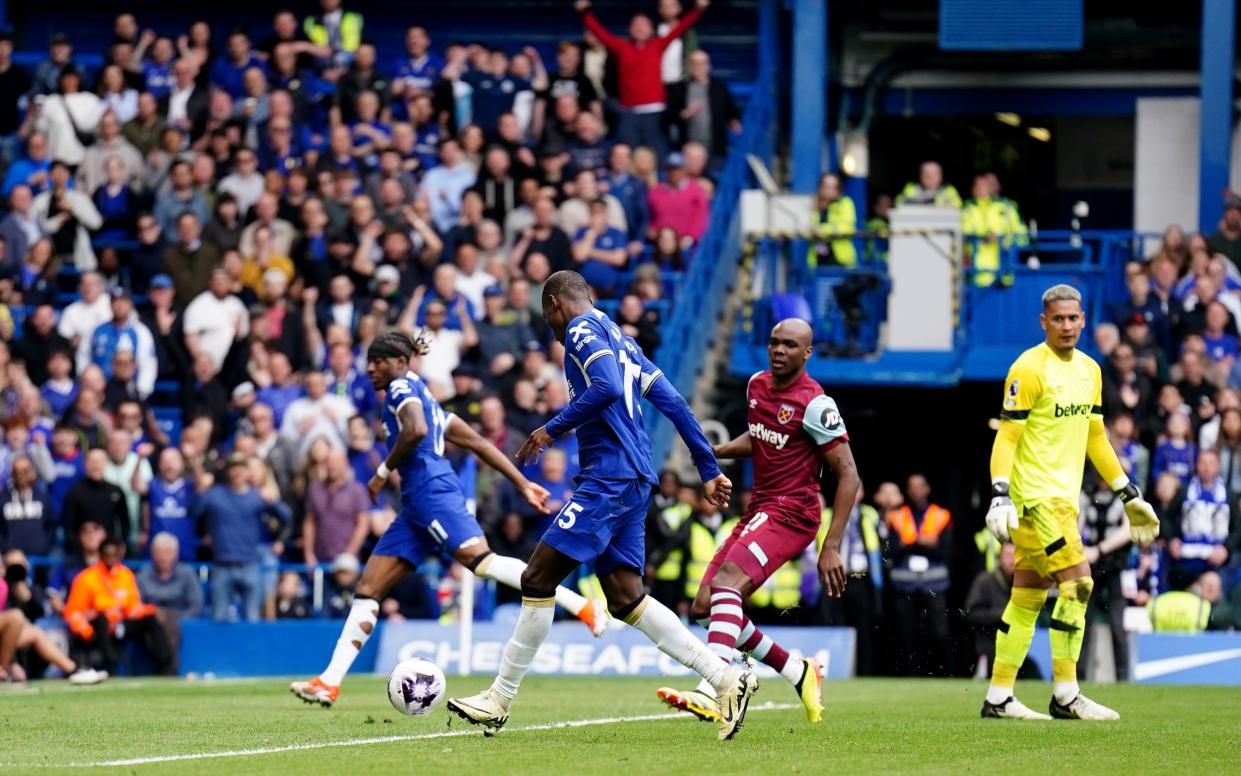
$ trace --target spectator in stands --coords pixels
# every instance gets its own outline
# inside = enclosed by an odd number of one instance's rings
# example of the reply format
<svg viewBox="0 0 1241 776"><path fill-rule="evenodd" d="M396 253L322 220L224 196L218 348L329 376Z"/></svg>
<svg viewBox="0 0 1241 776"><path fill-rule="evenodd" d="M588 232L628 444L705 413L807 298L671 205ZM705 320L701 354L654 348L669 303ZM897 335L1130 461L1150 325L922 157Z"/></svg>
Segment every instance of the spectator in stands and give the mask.
<svg viewBox="0 0 1241 776"><path fill-rule="evenodd" d="M12 61L13 47L13 37L10 31L6 30L0 33L0 168L6 168L16 160L19 141L18 132L23 119L18 102L31 90L31 79L26 70Z"/></svg>
<svg viewBox="0 0 1241 776"><path fill-rule="evenodd" d="M417 95L431 95L444 65L444 59L430 50L431 41L425 27L415 25L407 28L404 39L405 53L399 58L393 70L392 92L395 97L408 99Z"/></svg>
<svg viewBox="0 0 1241 776"><path fill-rule="evenodd" d="M460 204L463 192L475 184L477 174L462 157L460 144L452 138L445 138L439 149L439 165L428 171L422 179L420 193L430 203L431 219L436 228L441 234L446 233L455 225L460 214Z"/></svg>
<svg viewBox="0 0 1241 776"><path fill-rule="evenodd" d="M157 195L153 214L163 232L169 234L179 231L181 213L192 213L197 219L196 227L205 224L210 217L210 209L204 196L195 189L191 163L183 159L178 159L170 165L168 177L169 186L167 191Z"/></svg>
<svg viewBox="0 0 1241 776"><path fill-rule="evenodd" d="M85 151L82 162L77 171L77 185L88 194L93 193L109 180L104 167L111 157L117 157L121 163L123 172L122 181L135 190L140 190L145 174L145 164L139 151L121 135L121 123L115 111L106 110L99 120L99 136Z"/></svg>
<svg viewBox="0 0 1241 776"><path fill-rule="evenodd" d="M104 293L103 278L96 272L85 272L81 277L79 284L79 299L69 305L62 311L58 328L59 334L71 342L77 353L76 366L79 371L84 370L90 363L90 341L96 328L107 321L112 317L110 296Z"/></svg>
<svg viewBox="0 0 1241 776"><path fill-rule="evenodd" d="M2 194L6 197L10 197L16 185L27 185L34 195L46 190L52 160L48 154L47 138L44 133L36 131L30 134L26 141L26 155L9 164L5 175Z"/></svg>
<svg viewBox="0 0 1241 776"><path fill-rule="evenodd" d="M136 381L139 395L144 398L153 391L158 371L158 363L152 334L135 312L131 293L123 287L117 286L110 290L111 319L96 327L91 339L91 362L103 370L105 378L111 378L111 366L114 355L120 350L133 354L138 369Z"/></svg>
<svg viewBox="0 0 1241 776"><path fill-rule="evenodd" d="M1220 472L1220 457L1214 450L1203 450L1198 456L1194 477L1186 484L1170 509L1169 520L1163 522L1162 535L1166 542L1171 562L1172 584L1177 589L1187 586L1204 573L1222 569L1241 544L1241 523Z"/></svg>
<svg viewBox="0 0 1241 776"><path fill-rule="evenodd" d="M673 145L682 145L689 142L699 143L709 151L709 170L716 172L722 169L727 153L729 132L739 133L741 129L741 113L727 85L711 76L711 61L706 51L698 50L688 54L688 80L668 85L668 114L673 132Z"/></svg>
<svg viewBox="0 0 1241 776"><path fill-rule="evenodd" d="M6 253L2 266L6 271L16 268L31 247L44 237L42 225L32 208L33 196L31 188L24 183L20 183L13 186L9 194L10 210L0 222L0 238L4 242Z"/></svg>
<svg viewBox="0 0 1241 776"><path fill-rule="evenodd" d="M640 254L643 248L650 216L646 185L641 180L632 174L632 155L630 146L622 143L614 144L609 153L607 171L599 177L600 188L608 194L615 197L621 205L626 220L630 256L634 257Z"/></svg>
<svg viewBox="0 0 1241 776"><path fill-rule="evenodd" d="M108 466L108 456L104 449L95 448L85 453L83 474L65 493L60 522L70 535L76 535L82 523L89 519L102 525L107 536L124 541L128 538L130 531L130 516L123 490L105 479Z"/></svg>
<svg viewBox="0 0 1241 776"><path fill-rule="evenodd" d="M335 103L332 108L332 115L347 126L351 126L360 119L359 104L363 93L370 92L382 100L389 92L388 82L378 71L376 67L377 58L374 46L369 43L363 42L356 51L352 61L336 81L335 94Z"/></svg>
<svg viewBox="0 0 1241 776"><path fill-rule="evenodd" d="M9 549L16 548L31 556L45 556L51 553L58 523L52 511L42 484L39 480L33 461L28 456L20 455L13 458L10 463L10 482L3 507L0 511L0 546Z"/></svg>
<svg viewBox="0 0 1241 776"><path fill-rule="evenodd" d="M669 46L698 21L710 0L697 0L696 6L665 33L656 37L654 24L647 15L639 13L632 16L629 25L629 40L623 40L609 33L590 11L591 0L576 0L574 7L581 14L584 25L607 49L616 61L618 72L618 97L620 116L617 130L618 140L632 146L649 145L661 159L666 153L667 145L662 124L666 100L661 70L664 53Z"/></svg>
<svg viewBox="0 0 1241 776"><path fill-rule="evenodd" d="M138 111L138 90L126 83L125 72L119 65L112 64L105 67L101 74L98 89L100 99L105 110L113 113L118 122L118 133L120 124L130 120L136 116Z"/></svg>
<svg viewBox="0 0 1241 776"><path fill-rule="evenodd" d="M605 138L602 123L593 113L582 113L577 120L574 135L568 140L567 147L571 166L575 171L589 170L599 175L607 169L610 144Z"/></svg>
<svg viewBox="0 0 1241 776"><path fill-rule="evenodd" d="M312 615L311 605L305 594L305 585L302 579L296 572L287 571L280 574L276 595L276 619L309 619Z"/></svg>
<svg viewBox="0 0 1241 776"><path fill-rule="evenodd" d="M626 234L628 227L623 207L616 197L600 191L596 174L593 170L578 170L573 177L573 196L567 199L561 204L558 214L558 226L569 236L576 235L579 229L586 225L590 218L589 210L591 202L597 199L603 199L607 206L608 224Z"/></svg>
<svg viewBox="0 0 1241 776"><path fill-rule="evenodd" d="M598 297L611 297L616 293L623 272L628 264L627 238L624 232L608 225L608 203L601 198L597 198L589 204L589 218L586 224L577 230L573 245L573 255L577 270L592 287Z"/></svg>
<svg viewBox="0 0 1241 776"><path fill-rule="evenodd" d="M140 154L144 158L157 147L166 126L157 96L146 90L138 95L137 114L123 124L122 133L125 138Z"/></svg>
<svg viewBox="0 0 1241 776"><path fill-rule="evenodd" d="M617 310L616 321L627 335L634 338L638 345L648 357L653 358L662 338L657 327L658 315L652 311L650 315L637 295L630 293L622 297Z"/></svg>
<svg viewBox="0 0 1241 776"><path fill-rule="evenodd" d="M520 432L509 426L504 405L501 399L495 396L490 396L483 399L480 403L480 433L505 454L510 457L515 455L524 437Z"/></svg>
<svg viewBox="0 0 1241 776"><path fill-rule="evenodd" d="M210 81L213 86L223 91L236 100L245 96L244 80L246 72L252 68L257 68L265 74L266 69L262 60L258 58L252 50L249 36L242 28L235 28L228 35L226 55L215 59L211 67Z"/></svg>
<svg viewBox="0 0 1241 776"><path fill-rule="evenodd" d="M81 90L81 75L75 66L69 65L61 70L57 79L58 87L55 94L49 94L36 104L34 125L37 130L46 134L48 153L52 160L62 162L75 169L84 158L86 144L92 142L104 110L103 104L95 94Z"/></svg>
<svg viewBox="0 0 1241 776"><path fill-rule="evenodd" d="M858 215L853 199L842 194L841 179L836 174L828 172L820 176L815 203L815 224L821 238L812 243L810 259L812 265L828 266L834 264L852 268L857 262L857 252L851 235L858 231Z"/></svg>
<svg viewBox="0 0 1241 776"><path fill-rule="evenodd" d="M971 196L962 209L962 233L970 240L967 244L975 272L973 277L976 285L987 286L996 281L996 271L1001 267L1001 251L1007 251L1025 241L1026 227L1022 222L1015 206L1007 199L993 195L992 174L985 173L974 176Z"/></svg>
<svg viewBox="0 0 1241 776"><path fill-rule="evenodd" d="M255 219L240 233L239 250L243 256L256 255L255 233L262 225L271 229L273 250L283 256L290 256L297 234L292 224L278 217L279 211L279 198L275 193L267 192L259 196L253 208Z"/></svg>
<svg viewBox="0 0 1241 776"><path fill-rule="evenodd" d="M259 571L260 549L266 535L274 534L273 525L283 525L289 521L289 509L280 501L268 501L250 484L249 459L241 452L228 455L226 463L226 483L212 486L195 505L194 513L206 523L208 533L212 540L214 571L211 588L213 617L216 621L228 621L230 608L237 600L240 618L247 621L258 621L263 594Z"/></svg>
<svg viewBox="0 0 1241 776"><path fill-rule="evenodd" d="M1132 346L1122 342L1114 351L1104 375L1103 401L1105 414L1110 416L1122 411L1130 413L1134 416L1140 426L1145 427L1155 408L1155 390L1150 378L1138 370L1136 358Z"/></svg>
<svg viewBox="0 0 1241 776"><path fill-rule="evenodd" d="M1152 467L1152 476L1157 479L1166 472L1174 475L1184 484L1188 483L1194 470L1197 451L1193 441L1192 425L1188 411L1184 408L1178 408L1169 415L1166 421L1165 432L1154 453Z"/></svg>
<svg viewBox="0 0 1241 776"><path fill-rule="evenodd" d="M1231 193L1225 201L1224 214L1216 230L1209 238L1208 242L1212 252L1222 254L1230 260L1234 269L1241 266L1241 197Z"/></svg>
<svg viewBox="0 0 1241 776"><path fill-rule="evenodd" d="M321 14L306 17L303 23L303 30L313 45L327 48L332 53L327 64L331 67L338 68L347 65L362 44L364 23L363 16L356 12L343 10L341 0L320 0Z"/></svg>
<svg viewBox="0 0 1241 776"><path fill-rule="evenodd" d="M198 528L191 514L191 504L195 497L196 483L187 475L184 457L178 448L168 447L159 453L156 476L150 480L146 495L143 512L143 532L151 536L167 535L176 540L178 549L177 558L183 561L195 560L199 545ZM155 548L152 544L150 553L155 554Z"/></svg>
<svg viewBox="0 0 1241 776"><path fill-rule="evenodd" d="M259 171L258 158L254 151L244 147L237 150L233 158L232 172L222 178L216 188L220 194L231 194L236 203L239 215L246 214L264 192L264 177Z"/></svg>
<svg viewBox="0 0 1241 776"><path fill-rule="evenodd" d="M149 461L134 450L134 441L130 432L122 429L114 429L108 433L106 446L107 460L103 479L118 487L124 495L129 533L122 538L137 550L145 549L147 537L141 531L141 505L143 497L147 494L153 475Z"/></svg>
<svg viewBox="0 0 1241 776"><path fill-rule="evenodd" d="M486 381L493 385L500 383L516 369L519 357L526 343L534 338L534 334L517 313L508 306L504 288L497 284L485 288L483 303L484 315L477 324L481 362Z"/></svg>
<svg viewBox="0 0 1241 776"><path fill-rule="evenodd" d="M50 37L49 44L49 57L39 64L35 71L31 88L31 94L35 96L52 94L56 91L61 72L67 67L76 67L72 63L73 48L70 40L67 35L62 32L57 32Z"/></svg>
<svg viewBox="0 0 1241 776"><path fill-rule="evenodd" d="M539 95L540 101L535 105L539 116L551 108L562 97L572 97L581 112L591 112L598 118L602 119L602 107L598 93L594 85L582 70L582 48L577 42L565 40L557 44L557 70L549 75L547 89ZM537 120L536 124L542 125L542 120Z"/></svg>
<svg viewBox="0 0 1241 776"><path fill-rule="evenodd" d="M25 362L28 375L35 386L42 386L49 378L48 363L53 350L72 351L72 344L55 330L56 321L55 310L49 300L37 304L30 313L20 339L12 345L13 356Z"/></svg>
<svg viewBox="0 0 1241 776"><path fill-rule="evenodd" d="M342 341L329 347L327 376L329 393L348 398L358 413L369 418L374 418L378 408L378 402L373 388L367 376L357 370L354 355L350 346Z"/></svg>
<svg viewBox="0 0 1241 776"><path fill-rule="evenodd" d="M312 371L305 378L306 395L291 402L283 414L280 433L286 441L297 449L295 460L302 460L315 439L322 437L335 449L344 449L348 419L357 412L348 398L327 394L327 378L322 372Z"/></svg>
<svg viewBox="0 0 1241 776"><path fill-rule="evenodd" d="M918 182L908 182L895 199L895 206L899 207L906 203L939 206L959 209L963 206L961 198L954 186L945 183L942 168L938 162L926 161L920 166Z"/></svg>
<svg viewBox="0 0 1241 776"><path fill-rule="evenodd" d="M677 233L683 248L687 248L700 240L705 229L710 207L709 198L699 185L685 176L684 159L680 153L673 153L668 155L665 167L666 180L650 190L648 197L651 218L647 236L652 238L665 226L673 228Z"/></svg>
<svg viewBox="0 0 1241 776"><path fill-rule="evenodd" d="M313 482L308 486L302 528L304 562L310 566L318 565L320 559L339 558L343 553L357 558L370 531L370 505L365 489L355 477L344 449L334 449L326 456L326 480Z"/></svg>
<svg viewBox="0 0 1241 776"><path fill-rule="evenodd" d="M101 545L99 562L85 569L73 582L64 611L65 619L72 634L71 647L78 665L86 666L101 662L109 672L115 673L117 664L123 660L119 642L139 640L143 643L159 675L172 675L174 659L165 633L155 615L155 607L142 601L133 572L123 564L124 543L114 538L108 538Z"/></svg>
<svg viewBox="0 0 1241 776"><path fill-rule="evenodd" d="M173 65L173 82L167 95L160 100L160 112L163 116L167 127L176 129L181 135L186 136L194 143L206 134L210 97L207 89L197 83L199 68L193 61L185 57L179 57Z"/></svg>
<svg viewBox="0 0 1241 776"><path fill-rule="evenodd" d="M156 607L155 617L168 639L172 661L171 673L176 673L179 663L178 657L181 640L181 618L195 619L201 616L203 609L203 597L202 586L195 571L189 566L178 561L183 559L177 537L173 533L162 532L154 535L150 545L151 563L140 570L136 576L137 587L144 601Z"/></svg>
<svg viewBox="0 0 1241 776"><path fill-rule="evenodd" d="M70 167L61 161L53 161L49 175L49 188L35 197L31 209L34 216L39 220L41 229L52 241L56 256L63 262L74 265L80 270L94 270L98 264L91 243L89 231L100 229L102 218L88 194L71 188L72 181Z"/></svg>
<svg viewBox="0 0 1241 776"><path fill-rule="evenodd" d="M218 268L212 271L208 288L193 298L185 311L183 325L186 350L192 358L205 354L210 360L215 373L222 368L235 343L249 335L249 312L239 299L230 292L231 278L224 269Z"/></svg>
<svg viewBox="0 0 1241 776"><path fill-rule="evenodd" d="M887 513L887 521L891 537L888 548L895 618L900 636L903 676L941 675L950 670L947 595L950 585L948 570L952 549L952 518L948 510L931 502L931 489L924 475L914 474L908 478L905 494L906 505Z"/></svg>

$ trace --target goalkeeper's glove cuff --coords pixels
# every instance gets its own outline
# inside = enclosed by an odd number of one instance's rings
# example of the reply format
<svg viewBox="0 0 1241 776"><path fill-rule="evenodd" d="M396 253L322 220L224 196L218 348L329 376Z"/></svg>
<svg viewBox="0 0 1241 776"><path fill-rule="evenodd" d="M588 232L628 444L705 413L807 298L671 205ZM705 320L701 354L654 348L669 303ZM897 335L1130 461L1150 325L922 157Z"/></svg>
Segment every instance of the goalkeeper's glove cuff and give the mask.
<svg viewBox="0 0 1241 776"><path fill-rule="evenodd" d="M1006 480L996 480L992 482L991 491L991 496L993 499L998 498L1002 498L1006 499L1010 498L1009 482Z"/></svg>
<svg viewBox="0 0 1241 776"><path fill-rule="evenodd" d="M1132 482L1128 482L1122 487L1118 488L1113 491L1116 496L1124 503L1128 503L1136 499L1140 499L1142 496L1140 489Z"/></svg>

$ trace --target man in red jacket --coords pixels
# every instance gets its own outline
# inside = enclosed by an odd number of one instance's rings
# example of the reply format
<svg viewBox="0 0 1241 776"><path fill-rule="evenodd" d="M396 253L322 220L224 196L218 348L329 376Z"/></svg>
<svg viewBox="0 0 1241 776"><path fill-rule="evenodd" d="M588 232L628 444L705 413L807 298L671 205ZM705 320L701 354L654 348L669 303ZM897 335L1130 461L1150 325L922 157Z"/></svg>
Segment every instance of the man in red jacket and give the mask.
<svg viewBox="0 0 1241 776"><path fill-rule="evenodd" d="M644 145L651 147L662 162L667 146L663 125L665 94L661 71L661 60L667 46L695 24L709 4L709 0L696 0L696 6L663 36L655 37L655 27L650 17L642 13L633 14L629 24L629 39L625 40L609 33L590 11L591 0L576 0L574 7L581 14L585 26L596 35L616 60L618 76L618 101L621 109L616 139L633 147Z"/></svg>

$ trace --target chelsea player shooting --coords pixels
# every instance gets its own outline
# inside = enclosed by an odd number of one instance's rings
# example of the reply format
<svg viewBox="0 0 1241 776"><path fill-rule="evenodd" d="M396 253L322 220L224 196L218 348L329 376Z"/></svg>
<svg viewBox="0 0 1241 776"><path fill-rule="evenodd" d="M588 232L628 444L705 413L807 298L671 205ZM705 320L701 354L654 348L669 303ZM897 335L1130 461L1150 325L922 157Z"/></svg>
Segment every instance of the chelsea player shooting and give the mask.
<svg viewBox="0 0 1241 776"><path fill-rule="evenodd" d="M562 271L551 275L543 290L543 316L566 349L565 370L570 389L571 403L545 426L533 432L518 452L518 458L530 462L554 439L576 428L582 469L572 499L565 504L538 544L521 579L523 602L515 630L504 651L499 674L489 689L471 697L448 700L448 710L491 733L505 725L520 683L551 629L554 588L581 564L593 564L612 615L646 634L660 650L702 675L714 688L719 706L718 739L731 739L741 726L757 681L752 673L727 665L691 634L675 613L643 592L641 571L645 563L644 531L646 515L657 479L639 402L644 397L670 419L689 448L708 497L723 507L729 499L732 484L720 471L710 445L685 401L630 337L593 305L589 286L578 272Z"/></svg>
<svg viewBox="0 0 1241 776"><path fill-rule="evenodd" d="M996 633L996 656L990 686L980 714L985 718L1050 719L1017 701L1013 690L1017 673L1030 647L1036 620L1054 583L1059 593L1049 626L1054 680L1049 709L1052 718L1116 721L1118 713L1082 695L1077 682L1077 669L1093 582L1078 528L1078 507L1085 456L1123 502L1132 542L1149 544L1158 534L1159 522L1152 508L1127 476L1106 436L1102 414L1100 368L1092 358L1076 349L1085 321L1079 291L1061 283L1044 292L1041 323L1047 335L1044 342L1024 352L1009 368L999 428L991 455L992 500L985 522L998 540L1015 544L1016 556L1012 590Z"/></svg>
<svg viewBox="0 0 1241 776"><path fill-rule="evenodd" d="M427 353L432 343L425 332L415 339L397 330L378 335L367 350L367 371L375 391L384 390L383 422L392 450L367 485L373 502L394 472L400 473L401 511L377 543L365 567L350 610L327 668L311 680L291 683L290 690L304 701L330 707L337 701L344 676L375 629L380 603L390 590L429 555L448 554L478 575L517 588L525 564L517 559L492 553L478 521L468 510L461 483L444 453L446 441L465 449L508 478L532 507L546 513L547 490L525 478L509 459L461 418L445 412L410 365L410 360ZM598 637L607 624L601 605L563 587L552 590L552 600L580 617Z"/></svg>

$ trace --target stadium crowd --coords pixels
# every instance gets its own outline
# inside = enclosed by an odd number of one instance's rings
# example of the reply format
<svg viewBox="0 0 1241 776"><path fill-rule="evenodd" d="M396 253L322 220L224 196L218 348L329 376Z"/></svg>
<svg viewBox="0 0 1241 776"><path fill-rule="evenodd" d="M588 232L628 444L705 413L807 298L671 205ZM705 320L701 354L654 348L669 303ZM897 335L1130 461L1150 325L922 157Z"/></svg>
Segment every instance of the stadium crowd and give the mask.
<svg viewBox="0 0 1241 776"><path fill-rule="evenodd" d="M713 183L741 114L692 31L708 4L659 0L657 15L634 14L624 34L611 32L579 1L583 39L561 41L548 65L533 46L510 50L432 40L424 26L409 26L402 51L377 52L360 14L326 0L305 20L279 9L267 30L224 29L199 20L183 31L146 29L128 12L115 16L114 36L96 73L79 65L71 39L56 33L33 72L13 62L13 36L0 32L0 192L8 206L0 222L0 486L5 498L0 534L8 568L0 590L0 629L0 673L52 663L64 672L117 666L121 640L143 640L158 672L175 672L179 618L206 614L218 620L344 615L366 553L397 513L395 488L372 506L363 487L387 451L376 435L380 405L366 375L365 348L385 328L429 328L435 345L417 368L441 402L508 454L567 402L562 352L539 315L542 284L553 271L572 268L586 276L607 311L650 353L660 342L659 327L705 228ZM449 451L497 551L525 557L546 518L528 512L499 476ZM436 568L402 586L382 606L388 618L433 617L452 608L453 572ZM577 465L571 436L530 472L559 505L566 500ZM54 613L69 626L73 659L39 647L14 664L13 649L42 645L32 621Z"/></svg>

